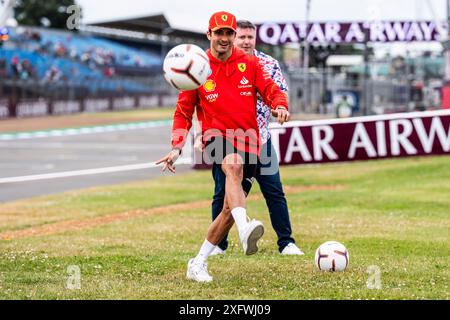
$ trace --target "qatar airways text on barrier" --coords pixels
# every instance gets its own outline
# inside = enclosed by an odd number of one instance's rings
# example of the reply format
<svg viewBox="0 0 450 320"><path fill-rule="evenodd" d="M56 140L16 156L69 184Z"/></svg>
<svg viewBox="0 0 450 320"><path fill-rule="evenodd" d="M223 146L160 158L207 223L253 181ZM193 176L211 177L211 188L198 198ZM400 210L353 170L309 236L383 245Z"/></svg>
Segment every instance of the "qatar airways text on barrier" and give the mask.
<svg viewBox="0 0 450 320"><path fill-rule="evenodd" d="M273 123L270 129L273 145L277 153L280 165L345 161L417 156L450 154L450 110L407 113L389 115L312 121L295 121L282 126Z"/></svg>

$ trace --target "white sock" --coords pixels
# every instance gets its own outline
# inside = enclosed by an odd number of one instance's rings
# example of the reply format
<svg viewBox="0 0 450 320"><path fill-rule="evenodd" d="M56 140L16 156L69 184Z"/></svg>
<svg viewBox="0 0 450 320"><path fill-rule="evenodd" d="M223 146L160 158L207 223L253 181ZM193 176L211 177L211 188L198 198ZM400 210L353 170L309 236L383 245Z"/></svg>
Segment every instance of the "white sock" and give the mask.
<svg viewBox="0 0 450 320"><path fill-rule="evenodd" d="M247 225L247 216L246 209L242 207L236 207L230 211L234 219L238 229L240 236Z"/></svg>
<svg viewBox="0 0 450 320"><path fill-rule="evenodd" d="M198 254L194 259L196 263L201 263L205 262L216 246L208 241L206 238L204 242L202 245Z"/></svg>

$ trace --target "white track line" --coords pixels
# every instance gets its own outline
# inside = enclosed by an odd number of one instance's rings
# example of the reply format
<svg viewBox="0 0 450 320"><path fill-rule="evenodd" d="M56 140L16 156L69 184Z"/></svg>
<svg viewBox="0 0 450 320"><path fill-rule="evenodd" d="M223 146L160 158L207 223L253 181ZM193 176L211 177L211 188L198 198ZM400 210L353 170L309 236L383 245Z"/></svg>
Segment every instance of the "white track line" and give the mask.
<svg viewBox="0 0 450 320"><path fill-rule="evenodd" d="M0 178L0 184L23 182L42 180L70 177L88 175L117 172L137 170L160 167L162 165L157 165L154 163L143 163L139 164L125 165L119 166L107 167L81 170L60 172L43 174L23 176ZM177 165L182 164L192 164L192 160L187 158L179 159L176 163Z"/></svg>
<svg viewBox="0 0 450 320"><path fill-rule="evenodd" d="M79 135L103 133L119 131L125 131L142 129L166 127L172 125L172 120L157 120L155 121L139 122L120 124L106 125L89 127L58 129L39 131L26 132L8 133L0 133L0 141L8 141L15 140L32 139L54 137L61 137Z"/></svg>

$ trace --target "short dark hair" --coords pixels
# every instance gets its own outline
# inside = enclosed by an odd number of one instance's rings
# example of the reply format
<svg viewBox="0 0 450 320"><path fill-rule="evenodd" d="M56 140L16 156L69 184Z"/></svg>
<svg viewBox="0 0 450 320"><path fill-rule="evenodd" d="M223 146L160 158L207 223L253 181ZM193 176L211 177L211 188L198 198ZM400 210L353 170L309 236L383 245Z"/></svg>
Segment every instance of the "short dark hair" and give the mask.
<svg viewBox="0 0 450 320"><path fill-rule="evenodd" d="M246 29L248 28L256 30L256 26L251 22L247 20L238 20L237 23L237 28Z"/></svg>

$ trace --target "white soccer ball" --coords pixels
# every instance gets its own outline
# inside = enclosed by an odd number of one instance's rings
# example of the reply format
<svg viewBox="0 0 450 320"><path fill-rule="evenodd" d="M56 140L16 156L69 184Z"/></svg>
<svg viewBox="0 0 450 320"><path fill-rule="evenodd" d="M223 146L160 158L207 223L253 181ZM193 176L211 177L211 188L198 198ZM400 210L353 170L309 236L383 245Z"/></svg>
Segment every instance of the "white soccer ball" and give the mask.
<svg viewBox="0 0 450 320"><path fill-rule="evenodd" d="M344 245L336 241L327 241L319 246L315 253L315 263L319 270L326 271L343 271L347 268L349 261L349 253Z"/></svg>
<svg viewBox="0 0 450 320"><path fill-rule="evenodd" d="M197 46L192 44L181 44L171 49L167 54L164 60L163 67L165 79L169 82L170 85L179 90L192 90L196 89L205 83L211 72L210 70L209 59L204 50Z"/></svg>

